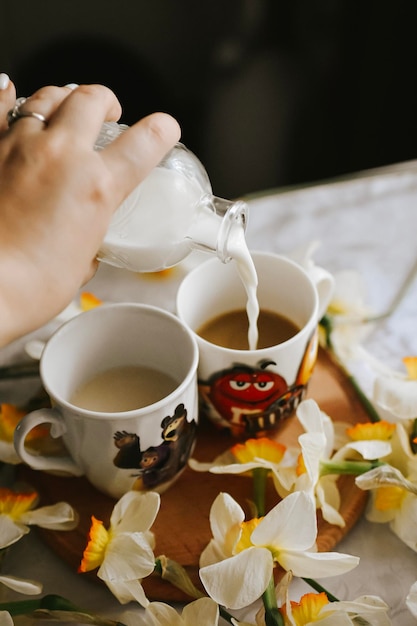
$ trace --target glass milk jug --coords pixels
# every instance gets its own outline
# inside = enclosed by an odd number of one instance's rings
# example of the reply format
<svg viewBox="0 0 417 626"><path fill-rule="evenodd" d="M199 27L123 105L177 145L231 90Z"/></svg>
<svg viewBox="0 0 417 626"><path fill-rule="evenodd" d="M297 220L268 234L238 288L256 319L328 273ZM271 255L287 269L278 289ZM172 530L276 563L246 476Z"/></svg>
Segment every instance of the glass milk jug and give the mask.
<svg viewBox="0 0 417 626"><path fill-rule="evenodd" d="M239 228L244 232L247 220L247 204L241 201L233 202L213 196L211 185L205 169L197 157L182 144L178 143L140 185L135 189L115 212L108 231L97 256L99 260L118 267L140 272L158 271L175 265L185 258L195 248L216 254L222 262L227 262L232 258L229 248L230 236ZM103 126L96 143L96 149L102 149L128 127L107 121Z"/></svg>

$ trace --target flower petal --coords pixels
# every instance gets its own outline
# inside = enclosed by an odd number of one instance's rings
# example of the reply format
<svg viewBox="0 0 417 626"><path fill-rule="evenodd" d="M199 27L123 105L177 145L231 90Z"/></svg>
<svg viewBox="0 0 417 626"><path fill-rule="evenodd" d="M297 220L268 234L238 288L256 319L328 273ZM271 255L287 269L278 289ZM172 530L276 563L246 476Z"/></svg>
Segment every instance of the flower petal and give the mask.
<svg viewBox="0 0 417 626"><path fill-rule="evenodd" d="M125 533L114 536L108 544L103 562L97 573L99 577L107 582L117 582L141 579L149 575L154 571L155 561L154 555L143 533Z"/></svg>
<svg viewBox="0 0 417 626"><path fill-rule="evenodd" d="M408 594L406 598L406 603L407 607L411 613L416 619L417 617L417 582L415 582L411 587Z"/></svg>
<svg viewBox="0 0 417 626"><path fill-rule="evenodd" d="M210 598L202 598L190 603L184 607L182 614L183 620L185 626L217 626L219 617L219 608L216 602L215 602ZM171 626L169 623L167 626Z"/></svg>
<svg viewBox="0 0 417 626"><path fill-rule="evenodd" d="M140 581L136 580L111 582L106 579L106 584L114 596L118 599L121 604L125 604L131 601L136 601L144 607L148 607L149 601L146 596Z"/></svg>
<svg viewBox="0 0 417 626"><path fill-rule="evenodd" d="M172 607L162 602L151 602L146 608L146 615L150 615L152 619L152 624L155 626L183 626L184 624L183 620L176 610ZM199 622L195 622L196 626Z"/></svg>
<svg viewBox="0 0 417 626"><path fill-rule="evenodd" d="M117 502L113 509L110 521L110 525L111 529L117 532L137 532L149 530L156 518L160 505L160 497L158 493L154 492L143 493L131 490L122 496Z"/></svg>
<svg viewBox="0 0 417 626"><path fill-rule="evenodd" d="M260 546L266 546L280 550L304 550L311 549L316 540L317 534L316 508L313 499L304 492L300 491L291 494L284 499L267 514L252 533L251 539L254 544Z"/></svg>
<svg viewBox="0 0 417 626"><path fill-rule="evenodd" d="M12 576L0 575L0 582L7 587L22 594L29 595L37 595L41 593L43 588L42 584L36 581L27 579L22 579Z"/></svg>
<svg viewBox="0 0 417 626"><path fill-rule="evenodd" d="M287 571L291 570L294 576L314 578L320 578L343 574L351 570L359 564L359 558L354 556L335 552L312 552L282 551L279 555L278 561L283 568Z"/></svg>
<svg viewBox="0 0 417 626"><path fill-rule="evenodd" d="M25 525L15 522L7 515L0 515L0 549L5 548L13 544L26 534L30 532L30 528Z"/></svg>
<svg viewBox="0 0 417 626"><path fill-rule="evenodd" d="M200 569L200 578L209 596L217 603L233 609L238 609L246 607L256 600L260 598L267 587L271 578L273 570L273 560L269 550L262 548L249 548L230 558L213 565Z"/></svg>
<svg viewBox="0 0 417 626"><path fill-rule="evenodd" d="M30 510L20 516L21 521L29 525L36 525L40 527L55 530L71 530L77 526L79 518L75 510L66 502L61 502L53 505L42 507L34 510Z"/></svg>
<svg viewBox="0 0 417 626"><path fill-rule="evenodd" d="M237 502L227 493L220 493L213 502L210 512L210 524L213 536L214 539L222 544L226 543L226 539L231 529L238 526L244 521L245 517L243 510Z"/></svg>
<svg viewBox="0 0 417 626"><path fill-rule="evenodd" d="M10 614L6 611L0 611L0 626L13 626L14 623L12 618Z"/></svg>

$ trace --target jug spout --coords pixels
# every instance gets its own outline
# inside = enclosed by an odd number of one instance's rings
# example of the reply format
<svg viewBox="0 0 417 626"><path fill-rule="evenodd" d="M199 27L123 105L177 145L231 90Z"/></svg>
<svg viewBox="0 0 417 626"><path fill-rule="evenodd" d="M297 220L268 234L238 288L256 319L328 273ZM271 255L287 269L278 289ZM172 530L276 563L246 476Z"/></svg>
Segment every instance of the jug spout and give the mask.
<svg viewBox="0 0 417 626"><path fill-rule="evenodd" d="M246 229L248 216L248 205L243 201L232 201L217 197L210 194L205 194L200 198L194 214L194 218L190 226L186 236L193 248L217 254L218 258L225 263L229 262L232 258L230 247L231 238L237 230L244 233Z"/></svg>

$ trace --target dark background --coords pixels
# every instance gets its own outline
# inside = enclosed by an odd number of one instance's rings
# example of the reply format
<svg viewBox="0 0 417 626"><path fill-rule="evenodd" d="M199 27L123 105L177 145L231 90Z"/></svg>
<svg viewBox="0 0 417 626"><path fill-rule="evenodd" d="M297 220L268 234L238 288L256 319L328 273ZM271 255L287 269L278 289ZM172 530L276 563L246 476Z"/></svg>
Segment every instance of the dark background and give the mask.
<svg viewBox="0 0 417 626"><path fill-rule="evenodd" d="M413 2L358 0L157 0L120 0L116 3L105 0L44 0L41 4L26 0L2 5L0 0L0 71L8 72L17 85L19 95L28 95L41 85L89 82L101 82L114 89L124 108L122 121L130 124L153 110L165 110L176 116L182 126L184 143L197 154L206 167L216 195L234 197L269 188L313 182L387 164L408 160L417 157L417 41Z"/></svg>

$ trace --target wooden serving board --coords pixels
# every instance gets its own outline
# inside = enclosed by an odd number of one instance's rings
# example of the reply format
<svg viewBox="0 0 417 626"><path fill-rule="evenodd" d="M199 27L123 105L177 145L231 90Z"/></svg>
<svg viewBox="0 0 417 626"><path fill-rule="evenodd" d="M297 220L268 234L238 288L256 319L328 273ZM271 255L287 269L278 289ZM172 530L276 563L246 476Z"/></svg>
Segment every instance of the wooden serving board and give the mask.
<svg viewBox="0 0 417 626"><path fill-rule="evenodd" d="M211 538L209 523L209 512L212 503L220 491L230 493L244 509L252 496L252 481L246 477L195 472L188 467L173 486L161 496L161 508L152 529L156 539L155 556L165 555L185 567L196 586L201 588L198 576L198 557ZM52 549L77 572L87 540L92 515L101 520L108 526L110 515L116 501L100 493L83 478L59 477L22 466L21 477L39 491L42 506L64 500L72 505L80 515L79 525L72 531L39 531L45 541ZM369 420L349 381L324 351L320 351L318 361L309 385L308 397L315 399L323 410L336 421L355 423ZM338 483L342 499L340 511L347 525L343 528L325 523L319 514L318 550L329 551L348 533L360 516L366 503L366 493L356 487L353 477L342 476ZM210 461L235 442L227 432L215 430L212 425L204 422L199 427L199 433L193 457L200 461ZM153 574L142 582L148 599L169 602L190 600L183 593ZM302 430L297 418L288 418L273 437L287 445L295 445ZM279 501L271 482L267 490L268 510ZM83 575L91 576L99 582L95 572Z"/></svg>

